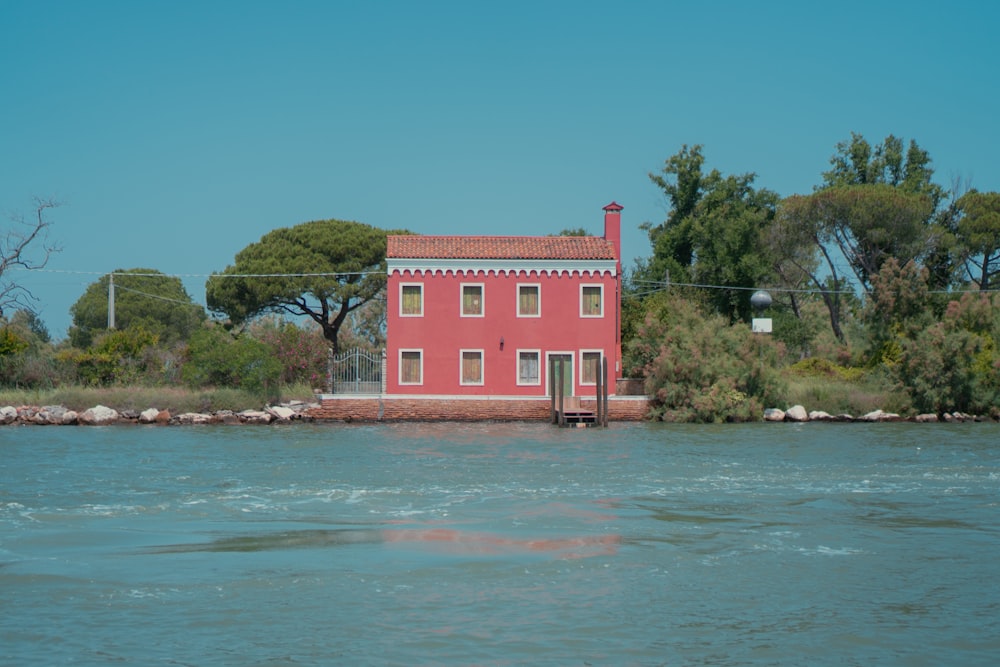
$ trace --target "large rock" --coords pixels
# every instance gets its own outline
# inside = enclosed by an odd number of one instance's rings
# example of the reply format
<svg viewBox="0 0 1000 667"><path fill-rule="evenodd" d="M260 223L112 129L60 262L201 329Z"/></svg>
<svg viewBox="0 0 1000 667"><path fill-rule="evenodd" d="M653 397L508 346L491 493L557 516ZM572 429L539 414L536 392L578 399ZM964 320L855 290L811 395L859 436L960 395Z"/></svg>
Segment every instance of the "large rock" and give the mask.
<svg viewBox="0 0 1000 667"><path fill-rule="evenodd" d="M113 424L117 422L119 418L119 413L113 409L102 405L98 405L81 413L78 418L79 423L83 425L93 425L97 426Z"/></svg>
<svg viewBox="0 0 1000 667"><path fill-rule="evenodd" d="M265 406L265 411L272 415L276 419L280 421L286 421L290 420L298 414L291 408L283 406Z"/></svg>
<svg viewBox="0 0 1000 667"><path fill-rule="evenodd" d="M43 406L36 412L33 418L34 423L44 425L72 425L78 422L78 414L74 411L70 410L63 406L57 405L53 406Z"/></svg>
<svg viewBox="0 0 1000 667"><path fill-rule="evenodd" d="M834 416L827 412L823 411L810 411L808 416L810 421L832 421L835 419Z"/></svg>
<svg viewBox="0 0 1000 667"><path fill-rule="evenodd" d="M859 418L862 421L871 422L901 421L901 416L899 414L886 412L880 409L868 413Z"/></svg>
<svg viewBox="0 0 1000 667"><path fill-rule="evenodd" d="M789 408L785 413L785 420L795 422L804 422L809 420L809 417L804 407L800 405L796 405Z"/></svg>
<svg viewBox="0 0 1000 667"><path fill-rule="evenodd" d="M0 408L0 424L7 425L15 422L18 418L18 410L12 406L4 406Z"/></svg>
<svg viewBox="0 0 1000 667"><path fill-rule="evenodd" d="M272 415L265 411L246 410L238 413L238 415L241 422L251 424L269 424L272 419Z"/></svg>
<svg viewBox="0 0 1000 667"><path fill-rule="evenodd" d="M198 413L184 413L177 416L177 420L179 424L199 425L215 423L216 420L214 416L210 414Z"/></svg>
<svg viewBox="0 0 1000 667"><path fill-rule="evenodd" d="M220 410L215 413L216 419L222 423L231 425L240 423L240 418L232 410Z"/></svg>
<svg viewBox="0 0 1000 667"><path fill-rule="evenodd" d="M784 421L785 417L785 411L775 408L769 408L764 410L764 420L771 422L777 422Z"/></svg>

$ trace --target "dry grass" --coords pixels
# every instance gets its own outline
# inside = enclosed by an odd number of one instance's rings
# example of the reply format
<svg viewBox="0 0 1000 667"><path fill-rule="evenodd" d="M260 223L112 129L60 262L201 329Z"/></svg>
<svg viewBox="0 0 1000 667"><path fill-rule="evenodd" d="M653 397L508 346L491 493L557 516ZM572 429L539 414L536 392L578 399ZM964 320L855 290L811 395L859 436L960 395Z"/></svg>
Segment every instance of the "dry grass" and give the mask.
<svg viewBox="0 0 1000 667"><path fill-rule="evenodd" d="M78 412L99 405L104 405L120 411L127 410L141 411L150 408L168 410L174 413L193 412L212 412L220 410L232 410L259 409L265 405L295 399L307 401L313 400L312 390L304 386L283 387L277 396L265 397L258 394L229 388L203 389L194 390L181 387L93 387L71 386L45 390L0 390L0 405L60 405Z"/></svg>
<svg viewBox="0 0 1000 667"><path fill-rule="evenodd" d="M820 410L833 414L848 414L859 416L880 409L892 412L905 411L905 399L880 379L867 376L852 380L828 376L819 377L790 373L785 376L788 389L787 397L788 406L801 405L810 411Z"/></svg>

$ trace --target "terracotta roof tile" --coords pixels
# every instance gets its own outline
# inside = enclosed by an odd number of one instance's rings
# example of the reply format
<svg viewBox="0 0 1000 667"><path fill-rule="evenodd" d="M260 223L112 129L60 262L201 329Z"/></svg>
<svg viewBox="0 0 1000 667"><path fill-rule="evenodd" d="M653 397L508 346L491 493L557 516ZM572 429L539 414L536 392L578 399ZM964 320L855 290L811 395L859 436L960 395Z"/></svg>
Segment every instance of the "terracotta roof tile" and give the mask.
<svg viewBox="0 0 1000 667"><path fill-rule="evenodd" d="M517 259L616 260L614 244L604 238L587 236L558 236L548 237L526 236L415 236L390 235L388 239L387 258L468 259Z"/></svg>

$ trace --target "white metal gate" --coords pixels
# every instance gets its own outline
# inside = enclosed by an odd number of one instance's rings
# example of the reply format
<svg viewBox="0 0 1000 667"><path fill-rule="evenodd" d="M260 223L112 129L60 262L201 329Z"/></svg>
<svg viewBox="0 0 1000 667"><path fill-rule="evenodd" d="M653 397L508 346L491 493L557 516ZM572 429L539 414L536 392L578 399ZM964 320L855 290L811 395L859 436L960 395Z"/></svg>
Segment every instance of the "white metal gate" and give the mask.
<svg viewBox="0 0 1000 667"><path fill-rule="evenodd" d="M384 391L383 379L384 375L385 351L377 352L372 352L359 348L354 348L340 353L334 358L331 366L332 384L332 391L336 394L378 394Z"/></svg>

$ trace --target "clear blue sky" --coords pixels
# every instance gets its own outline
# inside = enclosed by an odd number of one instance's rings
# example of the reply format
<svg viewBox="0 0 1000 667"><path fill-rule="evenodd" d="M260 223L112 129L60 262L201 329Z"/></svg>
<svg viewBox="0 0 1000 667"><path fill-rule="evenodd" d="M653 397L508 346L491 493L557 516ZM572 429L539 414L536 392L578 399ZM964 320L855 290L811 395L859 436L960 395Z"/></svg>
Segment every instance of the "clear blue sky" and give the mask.
<svg viewBox="0 0 1000 667"><path fill-rule="evenodd" d="M0 6L0 211L32 214L32 196L54 196L65 204L51 214L53 236L65 249L48 264L52 272L16 275L39 298L42 318L57 339L70 324L69 308L99 275L118 268L142 267L197 277L226 268L238 251L272 229L321 218L349 219L422 233L545 234L579 226L601 234L603 206L613 200L622 203L625 264L650 253L640 223L663 221L667 203L648 177L685 144L703 144L708 166L729 173L756 172L758 185L787 195L812 191L838 143L858 131L875 144L891 133L928 149L942 186L959 177L981 190L1000 190L999 4L987 2L677 2L671 1L395 2L362 1L222 2L4 0ZM204 277L183 281L194 299L204 302Z"/></svg>

